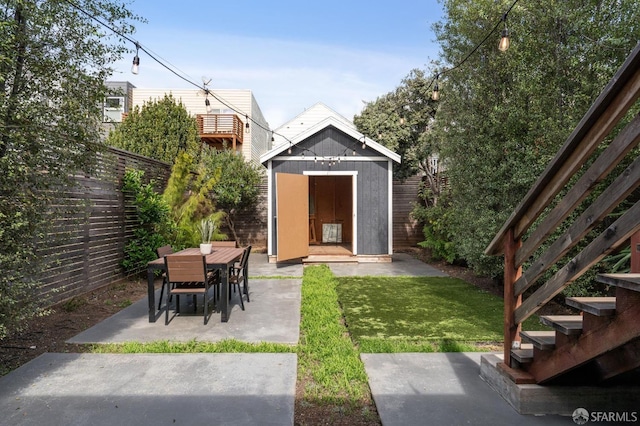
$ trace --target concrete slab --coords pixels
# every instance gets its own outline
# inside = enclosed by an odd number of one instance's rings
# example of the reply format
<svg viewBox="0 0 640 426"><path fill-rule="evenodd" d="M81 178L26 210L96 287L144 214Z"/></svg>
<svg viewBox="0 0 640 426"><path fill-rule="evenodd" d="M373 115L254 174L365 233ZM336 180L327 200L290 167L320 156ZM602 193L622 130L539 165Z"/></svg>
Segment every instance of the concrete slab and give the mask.
<svg viewBox="0 0 640 426"><path fill-rule="evenodd" d="M300 263L269 263L267 253L255 253L251 252L249 259L249 277L302 277L303 273L303 265Z"/></svg>
<svg viewBox="0 0 640 426"><path fill-rule="evenodd" d="M207 424L244 425L254 424L269 425L293 425L297 360L295 354L135 354L128 355L99 354L44 354L0 379L0 425L46 425L57 426L90 425L94 426L129 425L203 425Z"/></svg>
<svg viewBox="0 0 640 426"><path fill-rule="evenodd" d="M448 274L414 258L410 255L405 253L394 253L392 256L392 262L352 263L327 263L335 276L413 276L446 277Z"/></svg>
<svg viewBox="0 0 640 426"><path fill-rule="evenodd" d="M537 417L519 414L496 392L479 377L481 353L399 353L395 354L361 354L364 363L374 400L384 426L432 425L468 425L507 426L518 425L522 426L535 425L575 425L571 417L566 417L550 415Z"/></svg>
<svg viewBox="0 0 640 426"><path fill-rule="evenodd" d="M635 411L637 420L640 421L640 386L635 385L599 386L542 386L535 384L516 384L510 379L498 368L498 364L503 362L503 354L486 354L481 356L481 365L480 374L483 380L487 383L520 414L536 414L543 413L547 414L572 415L576 408L583 408L590 412L604 412L631 413Z"/></svg>
<svg viewBox="0 0 640 426"><path fill-rule="evenodd" d="M68 340L69 343L119 343L131 341L142 342L165 340L182 342L192 340L214 342L231 338L248 343L269 342L296 345L299 337L301 290L301 279L250 279L250 302L245 301L245 311L241 310L236 293L231 300L232 307L228 322L222 324L219 313L213 313L207 325L203 325L202 308L202 298L198 302L199 310L194 314L190 297L181 297L181 314L171 319L170 324L165 327L164 308L159 314L155 323L148 323L147 309L148 303L146 297L109 318ZM174 314L171 310L170 317Z"/></svg>

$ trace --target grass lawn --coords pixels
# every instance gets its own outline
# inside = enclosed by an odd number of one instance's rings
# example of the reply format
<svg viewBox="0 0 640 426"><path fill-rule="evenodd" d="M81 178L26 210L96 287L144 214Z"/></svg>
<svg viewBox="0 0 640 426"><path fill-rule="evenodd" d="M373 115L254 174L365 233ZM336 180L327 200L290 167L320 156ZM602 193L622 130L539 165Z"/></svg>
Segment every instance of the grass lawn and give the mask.
<svg viewBox="0 0 640 426"><path fill-rule="evenodd" d="M444 277L342 277L338 279L337 292L349 333L362 352L403 352L462 351L477 350L477 343L485 344L503 341L503 304L502 299L479 289L460 279ZM528 330L545 329L538 322L537 317L533 317L522 327Z"/></svg>

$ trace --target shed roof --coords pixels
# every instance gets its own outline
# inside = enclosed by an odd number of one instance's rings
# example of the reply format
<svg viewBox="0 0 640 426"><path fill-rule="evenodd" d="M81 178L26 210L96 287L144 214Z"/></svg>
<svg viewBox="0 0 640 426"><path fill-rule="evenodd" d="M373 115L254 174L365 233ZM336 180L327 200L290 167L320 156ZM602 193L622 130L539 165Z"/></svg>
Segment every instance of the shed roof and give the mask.
<svg viewBox="0 0 640 426"><path fill-rule="evenodd" d="M348 122L333 115L329 116L320 121L299 133L288 141L290 143L282 143L260 156L260 162L263 164L287 150L291 145L295 145L303 141L326 128L332 126L358 141L364 141L369 148L398 163L401 163L401 156L357 131L355 127Z"/></svg>
<svg viewBox="0 0 640 426"><path fill-rule="evenodd" d="M306 109L295 117L274 130L274 135L273 146L277 146L281 144L286 143L301 133L314 126L321 121L331 116L345 123L345 124L355 128L354 124L346 118L330 108L320 101L312 106Z"/></svg>

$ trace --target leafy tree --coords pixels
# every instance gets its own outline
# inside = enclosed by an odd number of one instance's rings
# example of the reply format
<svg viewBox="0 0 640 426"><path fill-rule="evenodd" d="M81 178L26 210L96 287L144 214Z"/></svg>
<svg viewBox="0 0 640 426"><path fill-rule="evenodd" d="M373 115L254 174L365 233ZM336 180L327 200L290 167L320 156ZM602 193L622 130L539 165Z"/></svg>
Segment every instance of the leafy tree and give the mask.
<svg viewBox="0 0 640 426"><path fill-rule="evenodd" d="M393 92L387 93L376 100L367 104L360 115L354 116L354 123L360 132L380 143L403 157L400 165L394 164L394 178L403 179L414 175L419 171L431 175L432 171L428 164L428 159L435 151L429 140L427 133L435 112L436 102L431 100L430 81L426 79L424 71L415 68L402 81L400 86Z"/></svg>
<svg viewBox="0 0 640 426"><path fill-rule="evenodd" d="M197 160L201 146L196 119L188 114L188 112L182 103L175 100L171 94L166 94L161 100L145 102L142 107L137 106L129 113L124 121L111 131L105 142L109 145L172 164L181 150L191 155Z"/></svg>
<svg viewBox="0 0 640 426"><path fill-rule="evenodd" d="M178 227L174 245L179 248L197 246L201 241L197 227L202 219L209 218L216 223L213 240L224 240L227 236L219 232L219 225L222 221L224 216L223 212L216 211L212 198L210 194L222 175L220 169L209 170L199 163L196 172L192 172L194 165L194 157L182 151L176 159L166 188L163 197L170 208L173 219Z"/></svg>
<svg viewBox="0 0 640 426"><path fill-rule="evenodd" d="M67 2L46 1L0 0L0 271L0 338L24 324L24 320L41 312L43 301L39 294L39 285L42 272L46 266L43 256L38 256L38 247L52 243L48 231L60 211L65 213L66 208L54 209L51 204L62 202L54 190L71 185L69 177L79 171L89 171L94 161L102 112L100 108L105 92L104 81L112 71L109 65L122 57L126 49L121 40ZM138 20L122 4L108 0L77 0L77 4L86 12L127 35L134 31L131 21Z"/></svg>
<svg viewBox="0 0 640 426"><path fill-rule="evenodd" d="M446 162L451 191L451 233L457 252L480 273L499 276L502 268L501 259L484 257L483 252L497 231L567 137L640 37L640 12L635 1L572 0L560 1L533 0L518 3L508 15L508 25L512 37L511 48L503 53L497 50L497 33L494 43L485 43L463 65L440 76L441 100L434 123L432 136ZM434 28L441 46L443 63L458 64L483 38L492 28L512 2L485 0L471 2L460 0L445 0L443 4L447 20Z"/></svg>
<svg viewBox="0 0 640 426"><path fill-rule="evenodd" d="M206 170L221 172L218 182L213 187L212 194L217 208L225 212L225 222L235 241L240 241L235 228L235 224L239 215L251 211L256 208L260 191L260 184L263 175L261 167L249 162L244 161L243 157L232 150L224 149L219 151L208 147L203 154L203 164Z"/></svg>

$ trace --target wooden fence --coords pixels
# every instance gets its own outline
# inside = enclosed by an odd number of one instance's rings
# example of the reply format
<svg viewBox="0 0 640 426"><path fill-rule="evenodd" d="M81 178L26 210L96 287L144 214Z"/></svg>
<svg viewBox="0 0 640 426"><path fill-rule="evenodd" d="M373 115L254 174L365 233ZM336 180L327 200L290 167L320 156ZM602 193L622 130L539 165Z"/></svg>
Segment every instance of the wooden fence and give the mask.
<svg viewBox="0 0 640 426"><path fill-rule="evenodd" d="M54 221L52 232L48 237L49 247L45 248L42 253L47 259L50 266L42 279L43 283L42 291L49 296L53 303L87 292L123 278L121 263L123 259L123 250L127 240L132 234L135 224L131 203L127 203L122 192L122 180L126 169L131 168L144 171L144 178L147 182L152 179L162 186L158 190L163 190L170 173L170 165L121 150L110 148L98 155L96 171L90 175L75 177L76 186L66 188L61 188L56 198L60 203L52 206L52 210L61 212Z"/></svg>
<svg viewBox="0 0 640 426"><path fill-rule="evenodd" d="M61 200L58 205L52 206L52 210L61 212L55 220L52 233L48 236L49 246L42 251L51 264L43 278L42 292L49 296L52 304L93 290L124 278L121 266L125 244L131 237L136 224L135 206L122 194L122 182L125 171L129 168L144 171L144 183L154 180L157 191L164 191L170 172L170 164L109 147L105 152L98 154L97 167L93 174L75 177L76 186L61 189L56 199ZM410 216L421 178L415 176L403 182L395 181L393 189L394 247L415 246L422 238L421 228ZM265 177L261 183L260 198L256 209L237 218L236 228L240 242L245 245L251 244L258 248L266 248L267 232L267 181ZM222 232L232 235L228 229L223 228Z"/></svg>

